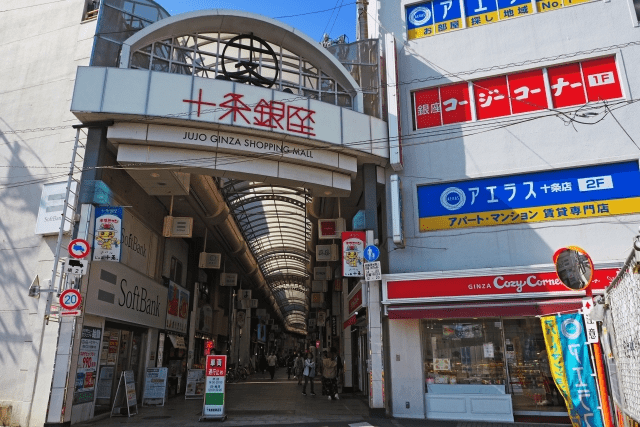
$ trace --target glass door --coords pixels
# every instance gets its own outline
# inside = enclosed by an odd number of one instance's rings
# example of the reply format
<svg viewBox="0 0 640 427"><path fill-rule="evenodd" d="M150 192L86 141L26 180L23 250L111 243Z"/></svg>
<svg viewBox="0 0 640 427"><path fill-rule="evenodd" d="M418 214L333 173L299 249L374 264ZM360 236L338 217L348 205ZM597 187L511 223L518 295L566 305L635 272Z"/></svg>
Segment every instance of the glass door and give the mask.
<svg viewBox="0 0 640 427"><path fill-rule="evenodd" d="M507 362L509 373L509 388L512 395L514 411L559 412L566 412L564 401L553 380L550 369L540 320L536 318L523 318L519 319L504 319L505 347L505 358Z"/></svg>

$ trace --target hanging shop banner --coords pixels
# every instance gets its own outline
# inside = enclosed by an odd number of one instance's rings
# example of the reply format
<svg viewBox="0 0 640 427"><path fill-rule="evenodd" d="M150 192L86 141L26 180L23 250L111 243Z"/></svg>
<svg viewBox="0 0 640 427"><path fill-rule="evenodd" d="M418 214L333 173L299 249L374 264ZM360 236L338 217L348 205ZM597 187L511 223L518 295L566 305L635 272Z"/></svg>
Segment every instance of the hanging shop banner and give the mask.
<svg viewBox="0 0 640 427"><path fill-rule="evenodd" d="M435 0L411 5L406 7L406 20L409 40L422 38L454 30L490 24L530 14L550 11L577 4L588 2L594 0L536 0L536 8L533 7L531 0ZM465 11L466 21L463 22L461 12L463 7Z"/></svg>
<svg viewBox="0 0 640 427"><path fill-rule="evenodd" d="M167 385L168 367L157 367L155 368L147 368L146 371L144 388L142 400L143 407L148 400L162 400L162 406L164 406Z"/></svg>
<svg viewBox="0 0 640 427"><path fill-rule="evenodd" d="M580 427L580 420L570 395L570 391L567 376L565 363L558 326L556 315L546 316L541 318L543 332L549 365L553 379L566 404L568 414L573 426L574 427Z"/></svg>
<svg viewBox="0 0 640 427"><path fill-rule="evenodd" d="M463 277L441 277L414 279L384 279L383 288L384 303L414 302L418 299L461 300L490 300L498 298L529 298L533 297L566 295L575 296L575 291L569 291L559 278L556 272L552 270L544 272L510 274L496 274L481 276L471 274ZM596 293L602 292L617 275L618 268L596 268L593 275L592 290ZM348 305L351 313L351 299Z"/></svg>
<svg viewBox="0 0 640 427"><path fill-rule="evenodd" d="M79 404L93 402L97 375L97 367L99 354L101 343L101 328L83 326L81 333L80 347L79 351L75 385L73 399L73 404Z"/></svg>
<svg viewBox="0 0 640 427"><path fill-rule="evenodd" d="M363 268L364 260L363 256L366 236L365 232L342 232L342 247L343 269L343 277L364 277L364 272Z"/></svg>
<svg viewBox="0 0 640 427"><path fill-rule="evenodd" d="M225 385L227 357L223 355L210 355L206 357L206 370L205 368L206 379L205 394L203 406L202 418L225 418Z"/></svg>
<svg viewBox="0 0 640 427"><path fill-rule="evenodd" d="M573 422L581 426L603 427L603 420L599 409L600 403L598 398L596 382L592 366L581 313L555 315L555 324L548 327L547 323L548 316L542 319L545 335L549 334L552 339L546 340L556 345L559 340L564 366L564 372L566 376L566 387L569 391L570 401L567 406L573 414L569 413ZM548 353L558 353L558 347L552 347L551 351L547 349ZM552 366L559 362L556 358ZM555 326L553 330L545 331L550 329Z"/></svg>
<svg viewBox="0 0 640 427"><path fill-rule="evenodd" d="M610 56L568 64L525 71L507 75L497 76L439 87L433 87L420 90L414 92L414 125L416 129L422 129L456 123L472 121L472 107L476 110L477 120L497 118L511 115L564 107L581 106L588 102L593 102L623 98L623 93L615 57ZM474 97L470 97L470 87L473 88ZM551 89L549 96L546 87Z"/></svg>
<svg viewBox="0 0 640 427"><path fill-rule="evenodd" d="M168 297L166 321L166 329L172 331L183 333L187 332L188 315L189 307L190 292L174 283L170 281L168 289Z"/></svg>
<svg viewBox="0 0 640 427"><path fill-rule="evenodd" d="M112 261L119 262L121 254L122 228L123 207L95 207L95 225L93 251L93 261Z"/></svg>
<svg viewBox="0 0 640 427"><path fill-rule="evenodd" d="M419 186L417 190L420 232L477 227L600 217L636 213L640 211L640 174L637 162L620 163L482 179L443 184Z"/></svg>

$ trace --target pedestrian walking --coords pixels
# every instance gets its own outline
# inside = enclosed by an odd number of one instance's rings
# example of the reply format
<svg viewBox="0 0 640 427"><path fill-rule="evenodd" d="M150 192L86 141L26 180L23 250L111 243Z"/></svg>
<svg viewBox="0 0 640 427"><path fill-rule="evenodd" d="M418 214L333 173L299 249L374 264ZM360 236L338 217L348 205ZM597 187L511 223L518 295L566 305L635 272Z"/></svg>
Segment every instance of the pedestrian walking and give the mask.
<svg viewBox="0 0 640 427"><path fill-rule="evenodd" d="M314 378L316 374L316 365L313 359L313 354L308 352L307 358L304 362L304 368L303 372L304 378L304 383L302 393L305 397L307 395L306 392L307 383L310 382L310 392L312 396L315 396L314 387Z"/></svg>
<svg viewBox="0 0 640 427"><path fill-rule="evenodd" d="M338 400L339 398L337 391L337 365L336 354L332 351L330 351L327 358L323 359L323 368L322 372L323 380L323 387L326 391L328 396L328 400Z"/></svg>
<svg viewBox="0 0 640 427"><path fill-rule="evenodd" d="M288 380L290 380L293 373L294 363L294 356L291 352L286 359L286 364L287 370Z"/></svg>
<svg viewBox="0 0 640 427"><path fill-rule="evenodd" d="M298 385L301 385L302 381L304 366L304 361L305 361L303 356L300 352L297 356L294 363L294 368L295 376L298 380Z"/></svg>
<svg viewBox="0 0 640 427"><path fill-rule="evenodd" d="M272 381L274 378L276 365L277 363L277 358L275 354L271 353L267 359L269 373Z"/></svg>

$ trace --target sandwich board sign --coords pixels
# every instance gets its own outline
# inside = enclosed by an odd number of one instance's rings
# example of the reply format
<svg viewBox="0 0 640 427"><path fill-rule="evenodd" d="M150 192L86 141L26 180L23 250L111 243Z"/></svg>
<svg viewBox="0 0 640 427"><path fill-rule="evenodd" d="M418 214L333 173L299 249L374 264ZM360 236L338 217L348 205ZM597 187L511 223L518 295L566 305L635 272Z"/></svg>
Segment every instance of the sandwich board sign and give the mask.
<svg viewBox="0 0 640 427"><path fill-rule="evenodd" d="M159 406L164 406L167 384L168 367L157 367L155 368L147 368L146 371L145 382L142 400L142 406L153 404L157 404ZM160 405L159 401L163 402Z"/></svg>
<svg viewBox="0 0 640 427"><path fill-rule="evenodd" d="M223 355L206 355L205 376L205 393L202 414L199 420L226 420L225 403L225 388L226 372L227 356Z"/></svg>
<svg viewBox="0 0 640 427"><path fill-rule="evenodd" d="M137 398L135 388L135 380L133 370L123 371L119 380L115 398L112 408L111 416L118 415L125 415L123 410L126 406L126 415L129 417L138 413L137 404ZM135 407L135 413L131 413L131 407Z"/></svg>

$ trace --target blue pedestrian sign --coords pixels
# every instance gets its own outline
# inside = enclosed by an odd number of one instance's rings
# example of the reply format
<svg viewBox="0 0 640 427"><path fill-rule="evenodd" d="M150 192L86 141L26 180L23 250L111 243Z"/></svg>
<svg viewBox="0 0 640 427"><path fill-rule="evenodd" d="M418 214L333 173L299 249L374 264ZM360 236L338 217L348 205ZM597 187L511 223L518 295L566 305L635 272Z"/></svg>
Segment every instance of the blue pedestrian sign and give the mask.
<svg viewBox="0 0 640 427"><path fill-rule="evenodd" d="M379 250L376 246L372 245L368 245L364 250L364 258L369 262L373 262L377 260L380 254Z"/></svg>

